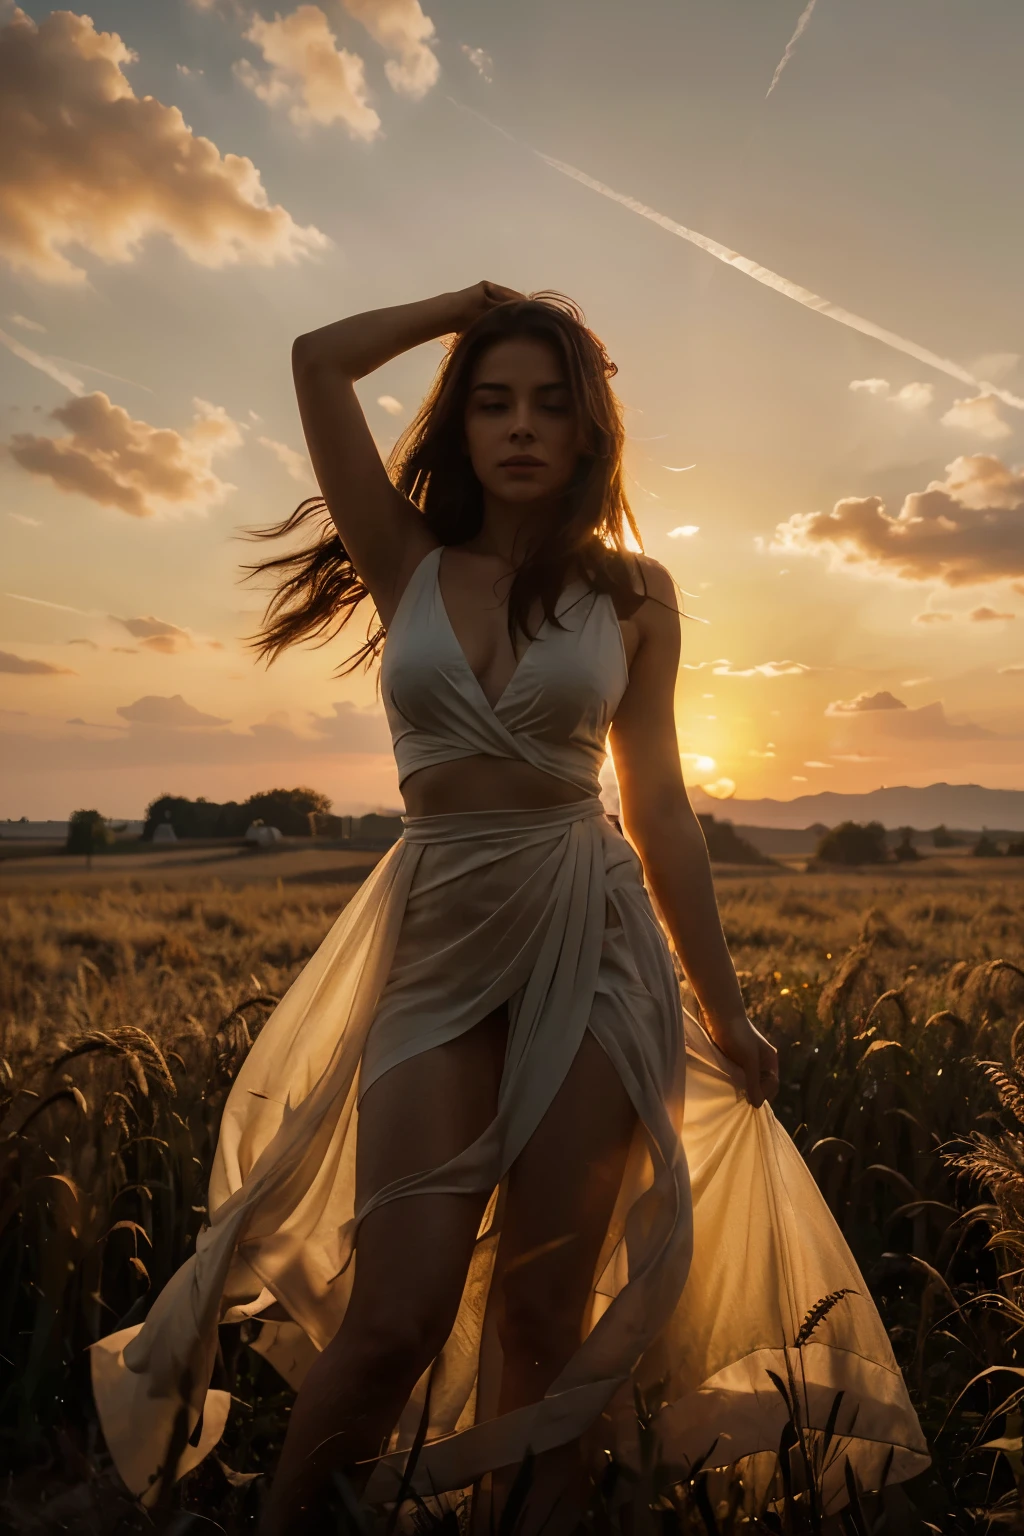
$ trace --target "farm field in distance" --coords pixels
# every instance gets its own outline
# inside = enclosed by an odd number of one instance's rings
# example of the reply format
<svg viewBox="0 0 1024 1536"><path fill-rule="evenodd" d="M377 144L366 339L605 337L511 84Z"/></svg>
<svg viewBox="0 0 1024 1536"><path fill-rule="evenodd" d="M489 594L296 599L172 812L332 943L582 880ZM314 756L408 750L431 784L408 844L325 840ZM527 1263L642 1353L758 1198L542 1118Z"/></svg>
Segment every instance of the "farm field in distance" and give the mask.
<svg viewBox="0 0 1024 1536"><path fill-rule="evenodd" d="M56 855L0 862L0 1180L0 1313L7 1375L0 1391L0 1525L15 1532L139 1533L153 1528L112 1474L90 1403L85 1350L96 1337L143 1318L149 1300L187 1256L205 1219L205 1182L224 1098L252 1037L380 854L289 846L264 854L184 848L82 859ZM1024 1018L1024 859L926 858L915 864L826 874L782 867L716 869L722 915L752 1015L782 1050L782 1088L775 1109L813 1169L879 1305L935 1455L934 1467L906 1490L916 1509L941 1533L983 1532L998 1508L1004 1530L1022 1530L1020 1492L1019 1331L1024 1234L1024 1083L1017 1028ZM291 1394L235 1328L224 1330L221 1370L236 1400L222 1447L167 1497L231 1532L254 1531L261 1486L282 1438ZM688 1523L686 1496L679 1492L680 1532L708 1528Z"/></svg>

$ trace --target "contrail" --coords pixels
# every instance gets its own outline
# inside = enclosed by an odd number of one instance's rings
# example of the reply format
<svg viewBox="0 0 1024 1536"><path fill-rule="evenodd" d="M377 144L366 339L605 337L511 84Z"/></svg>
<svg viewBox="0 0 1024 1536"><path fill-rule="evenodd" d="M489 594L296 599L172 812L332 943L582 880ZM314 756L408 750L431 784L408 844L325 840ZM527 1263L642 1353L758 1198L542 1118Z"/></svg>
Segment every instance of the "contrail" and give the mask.
<svg viewBox="0 0 1024 1536"><path fill-rule="evenodd" d="M958 364L830 301L698 232L684 226L630 196L618 192L573 166L537 150L531 151L548 166L685 240L782 295L837 322L876 340L983 393L992 394L1006 405L1024 411L1024 398L978 378Z"/></svg>
<svg viewBox="0 0 1024 1536"><path fill-rule="evenodd" d="M84 394L84 386L81 380L60 365L57 361L35 351L0 329L0 342L23 361L42 372L74 394L79 395Z"/></svg>
<svg viewBox="0 0 1024 1536"><path fill-rule="evenodd" d="M551 168L630 210L792 300L957 380L982 393L991 394L1010 407L1024 411L1024 398L978 378L951 359L945 358L822 297L700 233L690 229L628 195L618 192L579 169L517 140L505 129L474 109L466 106L449 96L452 105L482 122L521 149L527 150Z"/></svg>
<svg viewBox="0 0 1024 1536"><path fill-rule="evenodd" d="M152 393L150 387L102 368L56 356L41 354L0 329L0 342L23 361L47 375L76 395L82 395L85 391L85 385L70 369L82 369Z"/></svg>
<svg viewBox="0 0 1024 1536"><path fill-rule="evenodd" d="M75 607L12 592L3 592L3 596L32 604L75 614L81 616L92 617L97 616L97 611L91 611L81 610Z"/></svg>
<svg viewBox="0 0 1024 1536"><path fill-rule="evenodd" d="M794 53L796 46L807 27L818 0L809 0L797 23L794 31L787 45L783 55L775 71L772 81L766 94L766 99L770 96L776 87L784 70Z"/></svg>

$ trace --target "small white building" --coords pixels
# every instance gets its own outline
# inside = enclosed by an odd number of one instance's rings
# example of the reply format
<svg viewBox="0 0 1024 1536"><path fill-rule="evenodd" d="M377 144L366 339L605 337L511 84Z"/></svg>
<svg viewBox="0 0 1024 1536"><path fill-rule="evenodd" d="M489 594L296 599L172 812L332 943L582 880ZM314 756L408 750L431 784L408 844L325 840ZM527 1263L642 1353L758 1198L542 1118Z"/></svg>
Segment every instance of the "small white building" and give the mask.
<svg viewBox="0 0 1024 1536"><path fill-rule="evenodd" d="M259 848L269 847L282 842L282 834L278 828L266 825L261 821L257 820L250 824L245 834L245 841Z"/></svg>
<svg viewBox="0 0 1024 1536"><path fill-rule="evenodd" d="M177 835L170 821L156 824L154 829L152 841L154 845L169 844L177 842Z"/></svg>

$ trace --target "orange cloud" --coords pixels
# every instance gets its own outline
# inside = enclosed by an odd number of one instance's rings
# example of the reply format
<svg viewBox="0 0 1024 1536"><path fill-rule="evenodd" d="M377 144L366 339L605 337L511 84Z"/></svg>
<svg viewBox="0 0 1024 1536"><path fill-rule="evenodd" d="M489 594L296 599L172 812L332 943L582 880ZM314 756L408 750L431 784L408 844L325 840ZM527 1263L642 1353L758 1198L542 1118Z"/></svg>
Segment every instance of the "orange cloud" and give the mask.
<svg viewBox="0 0 1024 1536"><path fill-rule="evenodd" d="M825 714L833 716L868 713L886 710L904 710L908 707L889 691L880 691L873 694L862 693L849 700L834 700L827 706Z"/></svg>
<svg viewBox="0 0 1024 1536"><path fill-rule="evenodd" d="M338 45L325 13L316 5L304 4L284 18L278 14L272 22L255 16L244 36L260 49L268 69L261 71L244 59L235 66L236 76L268 106L287 106L289 119L300 129L342 122L352 137L368 141L376 137L381 127L379 115L369 104L363 59Z"/></svg>
<svg viewBox="0 0 1024 1536"><path fill-rule="evenodd" d="M197 398L194 423L184 434L135 419L100 391L69 400L49 414L69 431L69 435L57 438L15 433L8 445L11 457L27 471L49 479L57 488L86 496L102 505L117 507L134 517L149 517L164 509L202 511L223 501L234 487L214 474L211 461L217 454L238 447L243 439L236 423L220 408Z"/></svg>
<svg viewBox="0 0 1024 1536"><path fill-rule="evenodd" d="M385 63L385 74L393 90L417 100L422 98L438 80L440 64L429 46L435 37L434 23L424 13L418 0L342 0L346 10L363 25L377 43L394 56Z"/></svg>
<svg viewBox="0 0 1024 1536"><path fill-rule="evenodd" d="M246 157L221 153L211 140L193 134L178 109L149 96L137 97L123 69L137 58L116 33L96 32L92 19L65 11L52 11L39 26L18 7L0 33L0 141L4 146L0 191L0 252L13 267L52 282L83 282L86 272L64 253L73 243L108 262L129 262L147 236L166 234L194 261L213 268L246 261L267 265L292 260L326 246L327 238L315 228L300 228L284 208L270 203L255 164Z"/></svg>
<svg viewBox="0 0 1024 1536"><path fill-rule="evenodd" d="M827 553L844 566L866 568L910 581L940 580L950 588L1024 577L1024 469L1013 470L994 456L980 454L960 457L947 467L945 480L931 482L925 491L909 494L895 518L877 496L841 499L831 512L797 513L776 528L774 548L805 553Z"/></svg>
<svg viewBox="0 0 1024 1536"><path fill-rule="evenodd" d="M126 619L112 616L120 624L147 649L162 654L175 654L194 649L194 642L189 632L152 616Z"/></svg>
<svg viewBox="0 0 1024 1536"><path fill-rule="evenodd" d="M48 675L76 675L69 669L38 660L27 659L12 653L0 651L0 673L37 676Z"/></svg>
<svg viewBox="0 0 1024 1536"><path fill-rule="evenodd" d="M970 611L967 618L972 622L1013 621L1016 617L1015 613L998 611L987 605L983 605Z"/></svg>
<svg viewBox="0 0 1024 1536"><path fill-rule="evenodd" d="M144 696L130 705L119 707L116 712L133 725L152 726L174 729L220 727L229 723L226 719L203 713L179 696Z"/></svg>

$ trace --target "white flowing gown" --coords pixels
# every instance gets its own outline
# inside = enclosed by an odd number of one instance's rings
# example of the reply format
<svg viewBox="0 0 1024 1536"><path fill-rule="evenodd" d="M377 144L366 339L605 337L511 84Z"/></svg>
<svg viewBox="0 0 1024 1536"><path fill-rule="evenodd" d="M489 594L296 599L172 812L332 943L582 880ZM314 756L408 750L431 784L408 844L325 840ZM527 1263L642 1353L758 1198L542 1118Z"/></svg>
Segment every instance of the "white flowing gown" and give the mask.
<svg viewBox="0 0 1024 1536"><path fill-rule="evenodd" d="M805 1163L767 1105L752 1109L732 1065L683 1011L669 945L648 898L637 856L604 814L596 789L609 723L628 679L619 626L609 597L568 588L555 625L544 623L495 707L489 705L457 642L440 598L437 549L415 571L390 628L381 679L400 772L479 753L524 760L580 787L583 798L567 806L405 818L405 833L353 898L267 1022L240 1070L225 1107L209 1193L210 1220L191 1255L156 1299L144 1324L103 1338L91 1351L94 1392L107 1444L128 1487L151 1498L183 1404L192 1436L174 1471L180 1477L208 1454L223 1434L230 1395L210 1388L219 1324L255 1318L277 1301L293 1321L263 1323L255 1345L294 1387L340 1326L351 1290L360 1220L377 1205L431 1191L490 1195L453 1330L432 1371L427 1438L411 1477L419 1493L464 1489L492 1469L577 1438L630 1464L638 1457L633 1387L643 1390L664 1461L740 1469L754 1492L770 1490L786 1408L767 1372L796 1381L803 1423L823 1432L837 1392L844 1393L824 1489L832 1509L844 1503L846 1459L863 1487L910 1478L929 1465L926 1445L869 1290ZM541 1401L499 1416L493 1398L500 1372L479 1367L501 1356L486 1304L500 1230L505 1176L551 1104L588 1029L612 1061L637 1112L637 1131L595 1273L578 1350ZM381 1188L357 1210L354 1197L359 1095L388 1068L468 1030L503 1003L511 1023L496 1116L479 1139L448 1163ZM424 1408L426 1375L417 1386L366 1489L371 1502L393 1498ZM824 1295L849 1290L798 1352L800 1321Z"/></svg>

